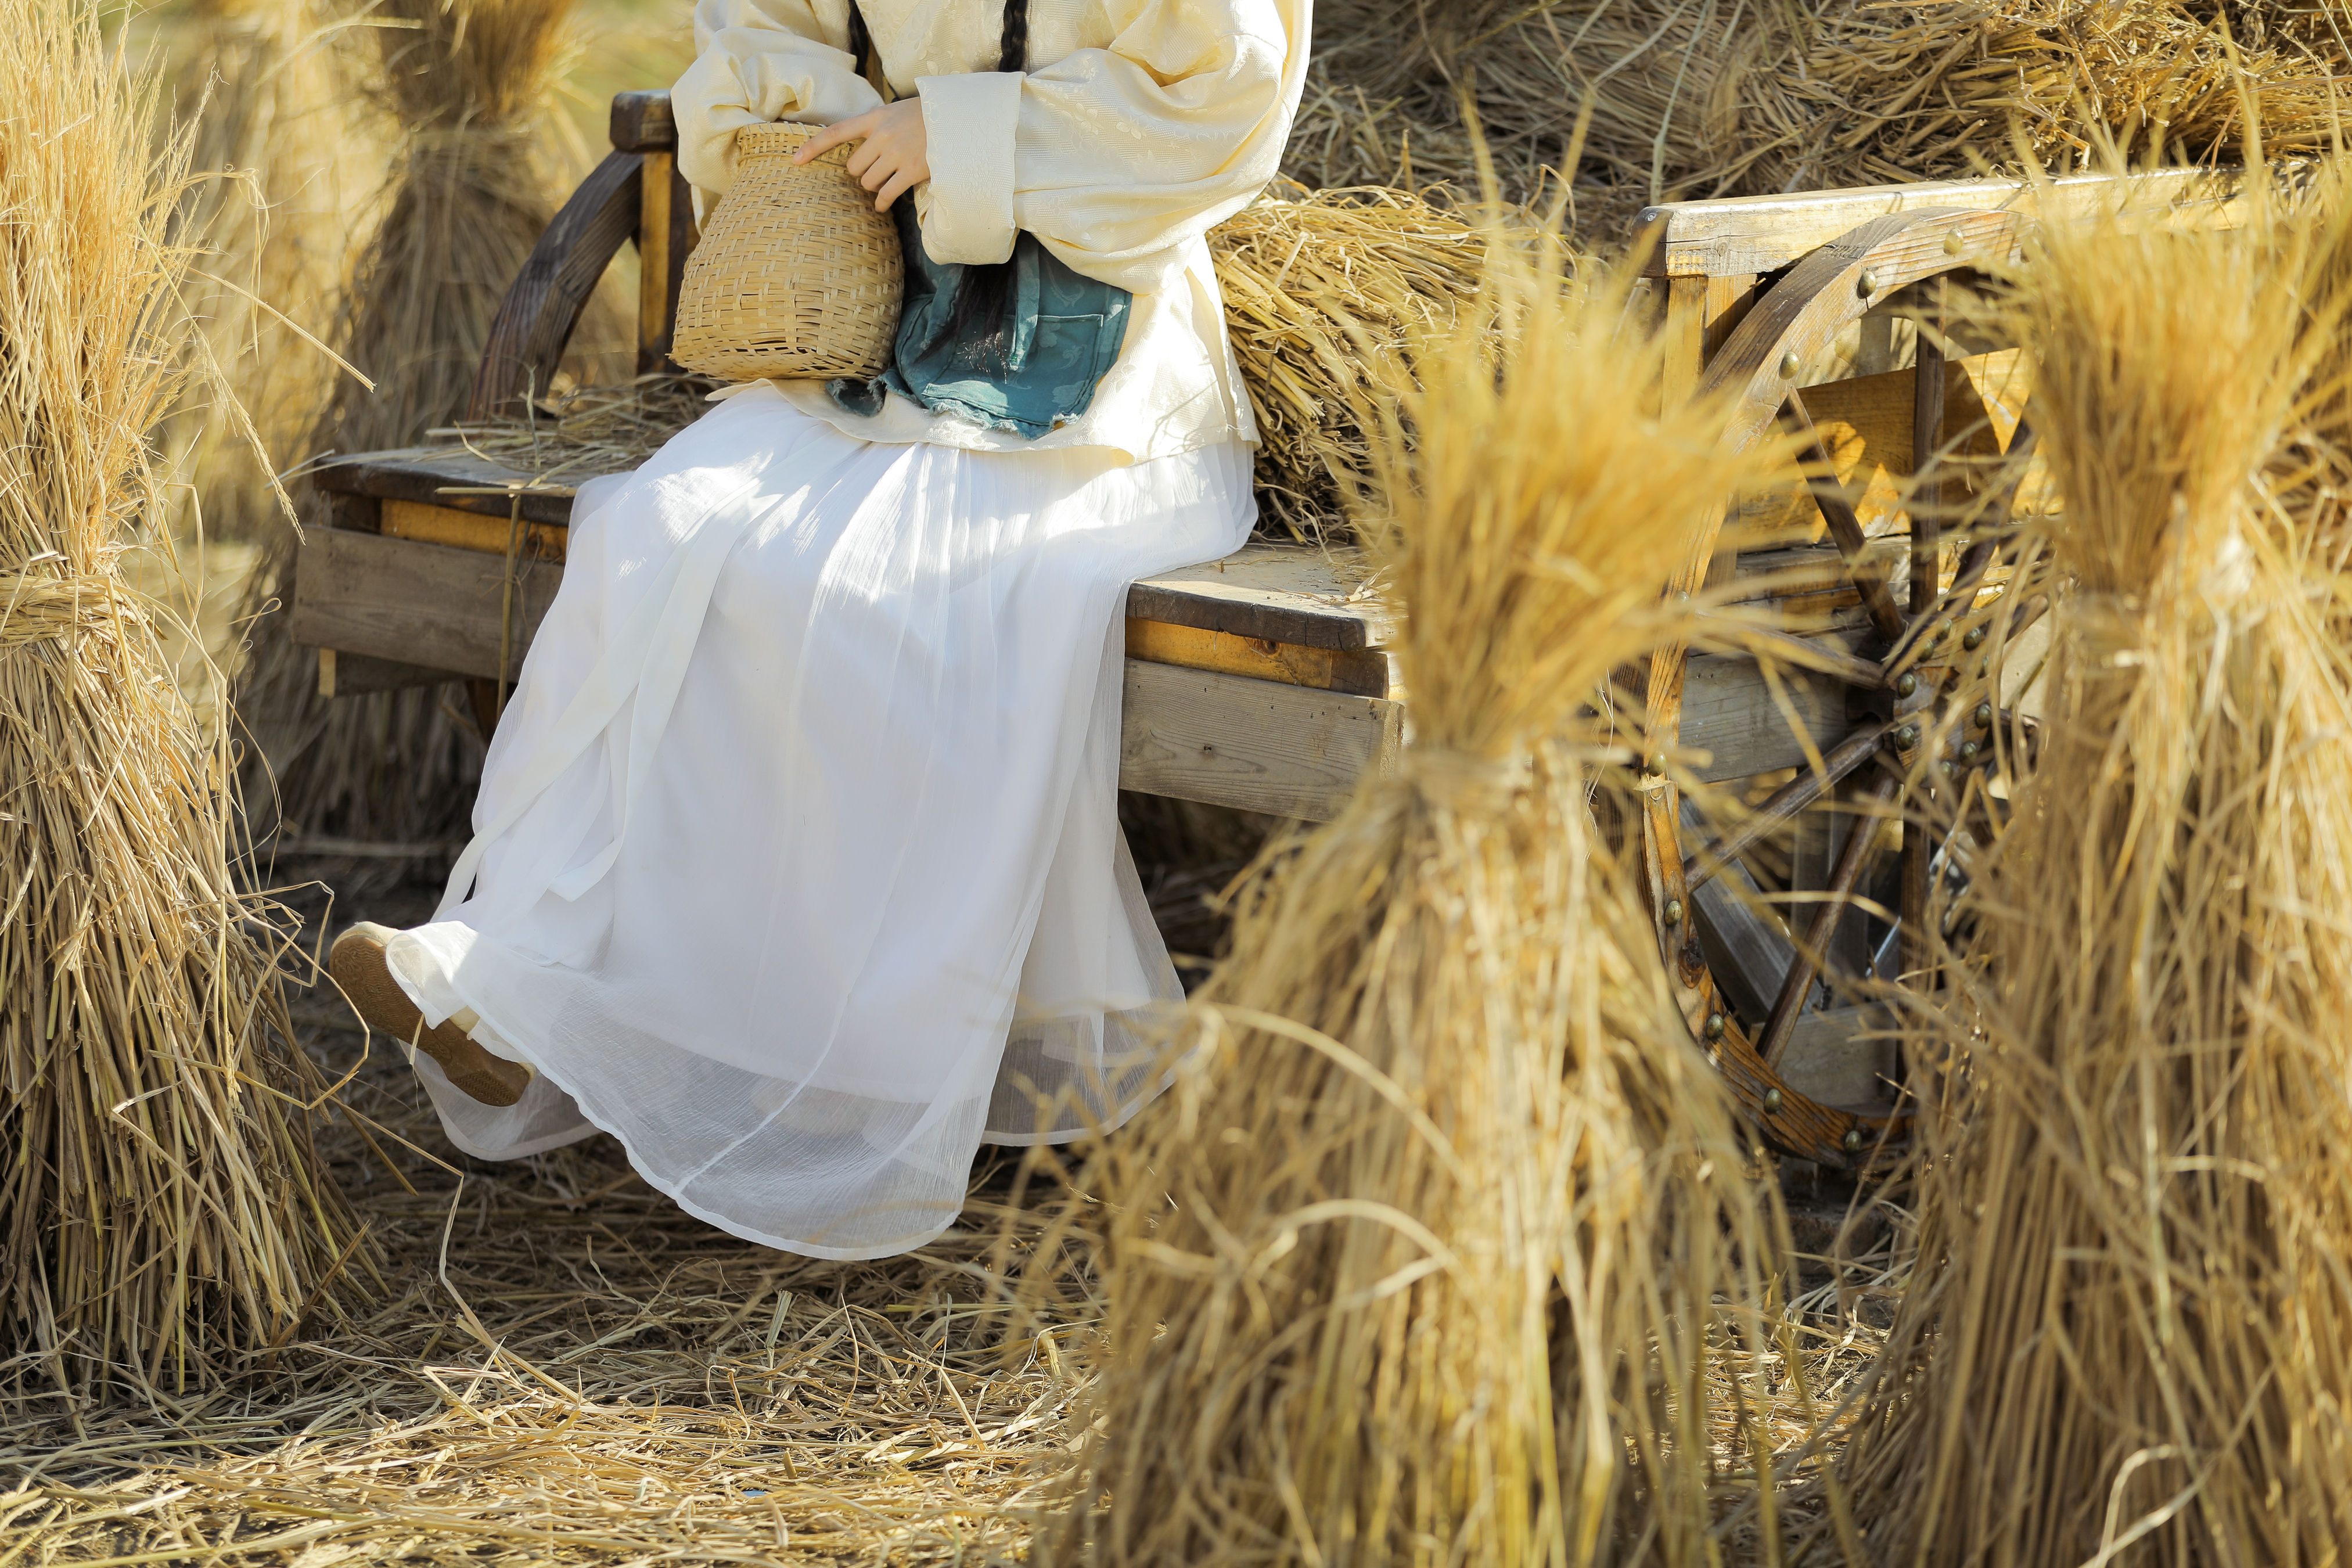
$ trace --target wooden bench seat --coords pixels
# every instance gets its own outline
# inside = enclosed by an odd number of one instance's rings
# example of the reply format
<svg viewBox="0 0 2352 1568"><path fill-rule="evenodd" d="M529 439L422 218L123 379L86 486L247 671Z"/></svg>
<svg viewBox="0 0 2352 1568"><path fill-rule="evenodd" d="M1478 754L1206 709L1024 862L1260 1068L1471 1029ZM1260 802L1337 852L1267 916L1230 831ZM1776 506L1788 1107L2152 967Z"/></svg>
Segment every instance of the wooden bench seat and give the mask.
<svg viewBox="0 0 2352 1568"><path fill-rule="evenodd" d="M1233 556L1140 581L1129 590L1122 787L1315 820L1334 816L1364 769L1389 766L1402 740L1402 709L1391 620L1352 552L1255 542ZM562 578L572 486L528 486L527 477L453 446L353 456L318 473L331 525L306 536L289 616L295 641L320 648L321 689L331 695L460 679L511 679ZM1695 658L1685 704L1685 743L1708 754L1701 772L1723 779L1797 764L1804 754L1751 658L1724 656ZM1791 670L1781 675L1782 690L1817 742L1845 725L1843 695L1831 682ZM1826 628L1838 606L1831 594L1822 597Z"/></svg>

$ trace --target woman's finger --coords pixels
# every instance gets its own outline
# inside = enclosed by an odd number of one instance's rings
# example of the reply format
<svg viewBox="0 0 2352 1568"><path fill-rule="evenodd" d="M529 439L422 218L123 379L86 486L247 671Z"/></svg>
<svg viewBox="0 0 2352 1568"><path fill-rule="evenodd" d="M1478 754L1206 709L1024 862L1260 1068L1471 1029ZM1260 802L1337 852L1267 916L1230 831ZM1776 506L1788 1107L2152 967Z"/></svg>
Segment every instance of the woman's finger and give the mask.
<svg viewBox="0 0 2352 1568"><path fill-rule="evenodd" d="M868 110L822 129L794 152L793 162L797 164L804 164L834 147L866 139L879 110Z"/></svg>
<svg viewBox="0 0 2352 1568"><path fill-rule="evenodd" d="M879 164L888 163L885 151L875 139L869 138L858 143L848 154L845 163L850 174L871 189L879 182L880 174L868 175Z"/></svg>
<svg viewBox="0 0 2352 1568"><path fill-rule="evenodd" d="M893 204L910 188L915 182L902 170L893 174L887 184L883 187L877 198L875 209L878 212L887 212Z"/></svg>

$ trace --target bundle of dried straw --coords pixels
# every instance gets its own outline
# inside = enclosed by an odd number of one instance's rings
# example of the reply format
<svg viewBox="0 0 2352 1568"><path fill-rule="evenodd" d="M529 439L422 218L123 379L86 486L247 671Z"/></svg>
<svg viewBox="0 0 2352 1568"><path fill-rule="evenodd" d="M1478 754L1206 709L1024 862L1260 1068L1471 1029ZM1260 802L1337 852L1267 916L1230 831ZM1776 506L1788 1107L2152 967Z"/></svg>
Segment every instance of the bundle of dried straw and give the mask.
<svg viewBox="0 0 2352 1568"><path fill-rule="evenodd" d="M333 25L310 0L207 0L173 19L161 41L173 61L180 121L194 125L190 182L174 237L197 252L186 292L191 313L204 322L205 343L260 437L257 445L225 408L202 400L174 411L164 433L167 463L188 479L193 518L178 531L192 540L250 540L274 532L285 512L265 461L298 462L322 409L334 403L339 370L302 338L326 336L343 299L350 235L383 183L385 152L380 126L346 91L334 60Z"/></svg>
<svg viewBox="0 0 2352 1568"><path fill-rule="evenodd" d="M291 1334L305 1318L334 1310L362 1243L313 1153L300 1102L318 1087L306 1061L292 1050L268 932L237 892L226 852L226 752L204 751L142 606L117 570L131 534L160 515L152 438L191 363L192 322L178 294L189 258L168 235L186 166L187 142L154 138L155 81L136 82L101 38L97 6L83 0L29 0L0 33L0 880L7 891L0 933L1 1211L0 1323L18 1381L170 1386L207 1380Z"/></svg>
<svg viewBox="0 0 2352 1568"><path fill-rule="evenodd" d="M547 99L567 40L572 0L389 0L373 10L366 47L350 60L352 77L393 125L396 150L378 223L356 261L336 349L376 381L373 391L350 381L319 419L308 442L312 452L374 450L412 444L460 414L493 317L551 214L554 177L543 151ZM311 835L415 842L462 837L478 767L480 743L454 720L441 687L424 687L330 700L318 696L315 655L291 645L278 616L259 620L241 701L257 743L246 786L257 805L275 797L278 816ZM289 588L291 543L256 574L255 610Z"/></svg>
<svg viewBox="0 0 2352 1568"><path fill-rule="evenodd" d="M1402 607L1416 734L1401 772L1369 783L1339 820L1264 859L1242 895L1231 957L1203 990L1170 1096L1105 1145L1083 1186L1105 1200L1107 1325L1077 1502L1052 1545L1055 1560L1109 1563L1707 1561L1713 1448L1726 1408L1704 1374L1729 1300L1753 1301L1769 1232L1723 1089L1677 1016L1631 870L1595 830L1592 796L1623 787L1591 709L1615 668L1675 631L1678 612L1661 602L1702 509L1749 478L1750 463L1720 451L1709 411L1634 412L1657 367L1642 334L1618 332L1621 284L1569 280L1511 253L1459 330L1416 341L1410 357L1423 384L1385 424L1375 472L1394 510L1362 521Z"/></svg>
<svg viewBox="0 0 2352 1568"><path fill-rule="evenodd" d="M1345 502L1371 479L1371 445L1410 379L1402 360L1408 342L1447 333L1478 291L1488 237L1402 192L1384 189L1313 193L1294 187L1254 205L1211 233L1229 332L1260 429L1255 478L1261 500L1298 536L1341 520Z"/></svg>
<svg viewBox="0 0 2352 1568"><path fill-rule="evenodd" d="M2074 586L2060 609L2042 757L1966 895L1990 964L1958 966L1946 1046L1967 1068L1941 1077L1946 1115L1929 1131L1920 1268L1895 1325L1886 1383L1845 1464L1878 1562L2211 1564L2335 1561L2352 1534L2352 1001L2342 978L2352 970L2352 661L2324 616L2342 581L2310 560L2317 531L2287 523L2263 474L2295 431L2310 355L2340 328L2345 300L2315 293L2307 226L2297 220L2220 237L2054 233L2027 259L2014 313L2041 365L2032 413L2063 504L2053 548Z"/></svg>

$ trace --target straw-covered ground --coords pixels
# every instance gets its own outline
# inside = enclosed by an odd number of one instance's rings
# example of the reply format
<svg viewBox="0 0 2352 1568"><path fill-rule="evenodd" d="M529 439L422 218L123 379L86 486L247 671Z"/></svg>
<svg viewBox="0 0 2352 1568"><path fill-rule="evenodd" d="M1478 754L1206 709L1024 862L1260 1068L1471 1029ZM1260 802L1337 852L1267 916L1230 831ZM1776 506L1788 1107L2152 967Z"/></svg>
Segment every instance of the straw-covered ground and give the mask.
<svg viewBox="0 0 2352 1568"><path fill-rule="evenodd" d="M317 1156L350 1206L296 1296L215 1357L217 1381L176 1379L98 1342L73 1348L87 1375L61 1376L56 1344L0 1361L0 1566L57 1563L995 1562L1027 1558L1108 1445L1093 1419L1106 1300L1102 1194L1050 1160L982 1159L962 1226L922 1253L877 1264L814 1263L732 1240L645 1187L609 1140L499 1166L452 1154L396 1047L363 1037L304 954L350 919L421 920L447 857L428 842L459 831L480 740L439 691L336 716L340 752L307 755L292 826L361 841L341 858L263 858L240 874L278 889L215 939L267 1014L278 992L251 955L279 952L303 1068L271 1083L338 1086L317 1108ZM1273 520L1310 537L1382 470L1374 451L1412 389L1402 350L1472 307L1486 244L1463 211L1481 184L1473 124L1486 128L1499 196L1541 203L1564 174L1576 245L1606 252L1639 205L1663 196L1800 188L2075 160L2103 133L2173 156L2227 156L2251 103L2279 150L2319 145L2347 60L2334 8L2190 7L2158 0L1830 0L1759 8L1737 0L1325 0L1318 70L1280 192L1216 237L1233 330L1268 438L1258 473ZM229 108L190 155L252 170L280 234L225 269L287 291L289 314L341 346L398 344L375 402L314 363L279 374L300 336L230 289L212 300L210 351L241 388L278 468L352 428L391 441L445 420L511 252L593 152L609 92L667 79L683 56L674 20L615 2L574 28L557 3L478 2L524 28L534 100L498 126L498 147L533 147L488 194L511 220L434 339L370 317L353 280L386 275L375 221L432 193L389 176L454 146L454 124L399 156L379 129L272 165L287 128L345 122L327 56L330 14L294 0L225 0L173 13L169 48L220 70ZM1692 1551L1765 1557L1787 1543L1864 1560L1832 1467L1904 1293L1918 1239L1905 1186L1863 1194L1795 1170L1781 1173L1797 1278L1760 1268L1757 1234L1689 1230L1724 1297L1652 1319L1641 1302L1609 1309L1668 1338L1722 1309L1680 1377L1591 1400L1596 1472L1615 1462L1615 1421L1638 1405L1664 1424L1702 1406L1713 1490L1678 1527ZM205 410L180 406L148 437L172 477L240 536L226 554L179 510L126 568L145 584L184 582L199 624L122 681L188 688L173 743L220 741L220 669L238 662L234 589L282 521L250 442ZM1171 948L1206 962L1229 930L1216 893L1252 863L1272 825L1203 809L1130 799L1124 813ZM562 429L476 428L468 438L507 455L613 468L642 455L699 406L689 386L615 387L610 343L588 342ZM440 0L404 0L391 36L334 41L335 60L392 62L468 37ZM133 1194L63 1184L77 1226L135 1228L164 1257L177 1238ZM298 652L271 667L297 751L329 731ZM187 232L215 253L247 243L228 202L192 205ZM148 1092L127 1077L125 1095L86 1093L63 1125L103 1129ZM1432 921L1454 907L1412 837L1381 850L1431 879ZM1187 1286L1167 1282L1155 1322L1185 1323ZM37 566L47 536L28 526L11 572ZM1527 1346L1558 1343L1540 1312L1514 1325ZM1368 1332L1349 1352L1385 1365L1391 1343ZM1641 1279L1640 1236L1605 1256ZM127 1279L146 1300L159 1276L133 1262ZM1223 1431L1213 1388L1193 1430ZM90 570L112 569L111 542L90 540ZM1224 1170L1238 1211L1259 1189ZM257 1211L284 1195L228 1184ZM1147 1476L1149 1440L1118 1461ZM1784 1485L1759 1492L1765 1449Z"/></svg>
<svg viewBox="0 0 2352 1568"><path fill-rule="evenodd" d="M340 1006L313 991L297 1016L312 1054L344 1088L320 1136L331 1170L383 1252L382 1279L348 1322L315 1322L225 1393L87 1407L56 1395L20 1361L0 1395L0 1562L16 1564L168 1563L324 1565L398 1561L528 1563L637 1562L971 1563L1020 1559L1066 1476L1084 1341L1102 1315L1085 1230L1066 1234L1059 1268L1037 1270L1030 1249L1073 1196L1058 1173L983 1156L962 1225L917 1255L848 1265L796 1258L735 1239L687 1215L641 1183L608 1138L508 1165L469 1161L449 1151L412 1073L382 1036L365 1045ZM1810 1352L1813 1399L1834 1407L1882 1338L1895 1230L1865 1215L1866 1258L1845 1270L1843 1294L1820 1268L1788 1318ZM1779 1405L1775 1441L1792 1451L1810 1436L1796 1390L1768 1357L1751 1384ZM338 910L342 918L423 919L431 895L415 880ZM1845 1193L1799 1193L1800 1245L1832 1249ZM1059 1300L1006 1288L1013 1276L1058 1278ZM313 886L293 902L316 913L324 895Z"/></svg>

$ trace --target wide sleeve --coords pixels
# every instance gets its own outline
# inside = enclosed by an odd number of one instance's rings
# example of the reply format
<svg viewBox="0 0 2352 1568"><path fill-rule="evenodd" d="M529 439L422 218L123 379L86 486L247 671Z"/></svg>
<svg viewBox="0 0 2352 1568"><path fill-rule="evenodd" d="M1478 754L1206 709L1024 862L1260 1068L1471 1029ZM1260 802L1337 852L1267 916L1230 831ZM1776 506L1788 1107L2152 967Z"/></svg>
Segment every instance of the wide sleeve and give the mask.
<svg viewBox="0 0 2352 1568"><path fill-rule="evenodd" d="M1010 257L1017 230L1031 232L1081 274L1139 293L1163 286L1181 247L1250 202L1276 172L1303 88L1308 44L1308 0L1108 0L1115 34L1108 47L1081 49L1037 71L932 77L919 79L931 173L923 231L927 251L940 262L991 263Z"/></svg>
<svg viewBox="0 0 2352 1568"><path fill-rule="evenodd" d="M672 90L671 103L678 134L678 168L690 184L710 195L723 193L733 182L735 132L742 127L782 121L825 125L877 107L882 100L847 51L848 0L698 0L694 15L698 57Z"/></svg>

